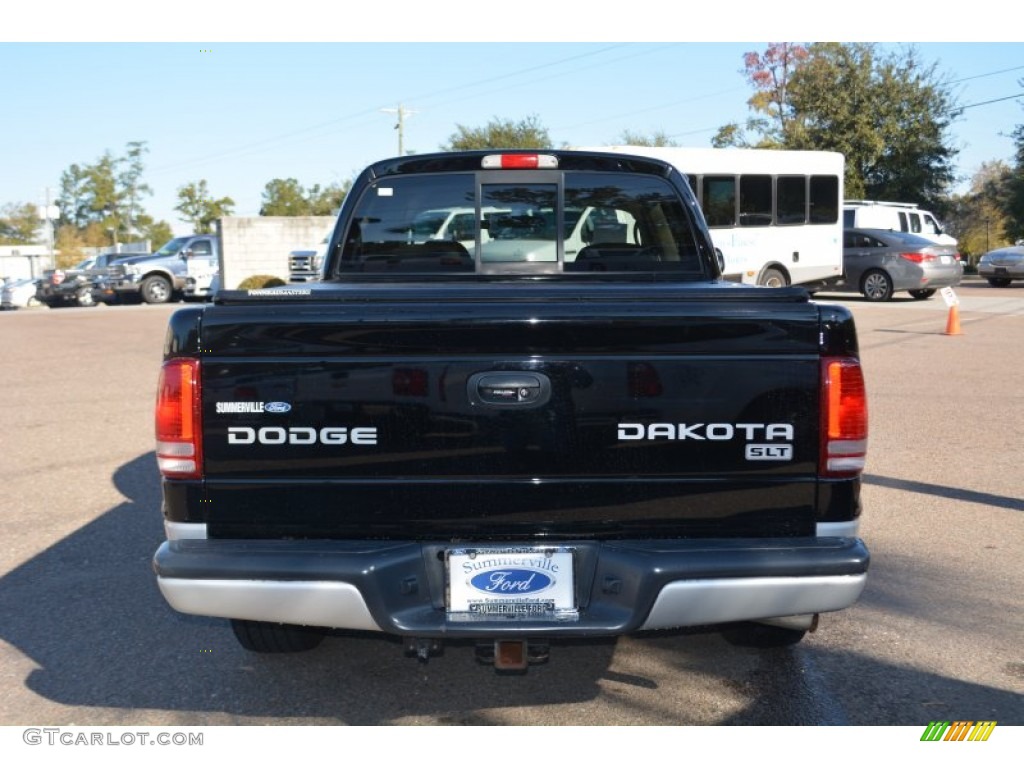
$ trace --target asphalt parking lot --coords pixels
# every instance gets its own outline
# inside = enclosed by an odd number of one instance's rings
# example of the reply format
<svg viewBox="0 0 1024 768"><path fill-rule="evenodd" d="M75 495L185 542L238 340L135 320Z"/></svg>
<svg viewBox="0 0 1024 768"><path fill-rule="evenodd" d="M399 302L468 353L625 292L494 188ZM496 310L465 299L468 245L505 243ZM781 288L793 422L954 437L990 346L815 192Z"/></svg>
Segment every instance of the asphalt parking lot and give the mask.
<svg viewBox="0 0 1024 768"><path fill-rule="evenodd" d="M154 725L189 726L246 724L331 725L475 724L514 725L926 725L931 720L996 720L1002 725L1024 725L1024 475L1021 471L1024 357L1024 283L1000 290L969 280L959 290L961 335L945 335L948 312L940 297L873 304L853 295L819 295L818 300L846 303L856 315L869 392L871 433L862 532L873 554L866 595L850 610L822 619L820 630L792 650L756 651L731 647L716 633L690 631L555 645L550 662L521 677L502 677L474 662L472 646L455 644L424 666L404 657L399 643L374 637L331 637L315 652L278 658L253 657L237 646L225 621L177 615L159 597L148 562L162 538L159 487L152 447L153 392L169 306L140 306L8 312L0 314L0 338L5 360L0 396L6 407L0 434L3 444L4 537L0 556L0 724Z"/></svg>

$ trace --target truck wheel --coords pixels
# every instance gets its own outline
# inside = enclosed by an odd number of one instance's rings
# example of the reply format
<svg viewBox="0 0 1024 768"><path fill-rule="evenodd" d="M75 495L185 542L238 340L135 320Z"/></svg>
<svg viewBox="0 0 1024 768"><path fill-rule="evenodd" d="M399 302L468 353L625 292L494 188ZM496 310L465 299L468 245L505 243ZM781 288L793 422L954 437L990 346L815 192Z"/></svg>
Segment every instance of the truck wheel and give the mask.
<svg viewBox="0 0 1024 768"><path fill-rule="evenodd" d="M159 275L153 275L144 279L140 287L140 292L144 301L149 304L158 304L167 303L172 298L172 288L170 282L165 278Z"/></svg>
<svg viewBox="0 0 1024 768"><path fill-rule="evenodd" d="M758 285L774 288L785 287L789 284L784 273L778 269L770 268L764 271L760 277Z"/></svg>
<svg viewBox="0 0 1024 768"><path fill-rule="evenodd" d="M96 303L90 288L81 288L76 295L76 302L79 307L93 307Z"/></svg>
<svg viewBox="0 0 1024 768"><path fill-rule="evenodd" d="M320 644L324 636L324 632L321 628L236 619L231 619L231 626L237 640L247 650L258 653L286 653L312 650Z"/></svg>
<svg viewBox="0 0 1024 768"><path fill-rule="evenodd" d="M754 623L744 623L729 628L722 631L722 635L730 644L738 647L757 648L776 648L792 646L800 642L806 634L806 630L794 629Z"/></svg>
<svg viewBox="0 0 1024 768"><path fill-rule="evenodd" d="M887 301L891 299L893 292L893 283L889 275L880 270L871 270L864 275L861 282L861 293L870 301Z"/></svg>

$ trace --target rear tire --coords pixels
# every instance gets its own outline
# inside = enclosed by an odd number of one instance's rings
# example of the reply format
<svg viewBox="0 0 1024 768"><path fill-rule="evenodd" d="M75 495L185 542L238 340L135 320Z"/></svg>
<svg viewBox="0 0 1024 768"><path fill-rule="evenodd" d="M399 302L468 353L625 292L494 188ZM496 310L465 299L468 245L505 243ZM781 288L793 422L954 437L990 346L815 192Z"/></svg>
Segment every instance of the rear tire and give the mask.
<svg viewBox="0 0 1024 768"><path fill-rule="evenodd" d="M774 288L787 287L789 283L784 273L780 270L773 268L768 268L761 275L758 282L759 285Z"/></svg>
<svg viewBox="0 0 1024 768"><path fill-rule="evenodd" d="M753 623L744 623L729 628L722 631L723 637L731 644L738 647L757 648L763 649L788 647L799 643L808 631Z"/></svg>
<svg viewBox="0 0 1024 768"><path fill-rule="evenodd" d="M257 653L287 653L307 651L316 648L323 640L325 631L321 628L255 621L232 619L231 626L237 640L246 650Z"/></svg>
<svg viewBox="0 0 1024 768"><path fill-rule="evenodd" d="M922 289L918 290L910 290L909 293L915 300L923 300L931 298L936 293L936 289Z"/></svg>
<svg viewBox="0 0 1024 768"><path fill-rule="evenodd" d="M991 277L987 279L988 283L993 287L1007 287L1012 283L1010 278L995 277Z"/></svg>
<svg viewBox="0 0 1024 768"><path fill-rule="evenodd" d="M893 283L888 274L880 270L871 270L864 275L861 282L861 291L867 300L880 302L890 300L893 294Z"/></svg>

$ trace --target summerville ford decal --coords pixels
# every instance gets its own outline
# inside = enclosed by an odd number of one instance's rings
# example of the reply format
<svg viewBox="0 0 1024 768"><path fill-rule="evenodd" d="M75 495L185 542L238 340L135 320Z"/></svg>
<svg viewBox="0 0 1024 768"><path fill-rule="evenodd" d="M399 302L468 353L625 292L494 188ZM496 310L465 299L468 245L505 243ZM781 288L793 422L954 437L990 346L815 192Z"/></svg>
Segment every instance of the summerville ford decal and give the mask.
<svg viewBox="0 0 1024 768"><path fill-rule="evenodd" d="M541 614L572 618L576 616L573 571L573 553L568 547L535 548L454 549L447 553L449 584L449 614L490 615L515 618Z"/></svg>

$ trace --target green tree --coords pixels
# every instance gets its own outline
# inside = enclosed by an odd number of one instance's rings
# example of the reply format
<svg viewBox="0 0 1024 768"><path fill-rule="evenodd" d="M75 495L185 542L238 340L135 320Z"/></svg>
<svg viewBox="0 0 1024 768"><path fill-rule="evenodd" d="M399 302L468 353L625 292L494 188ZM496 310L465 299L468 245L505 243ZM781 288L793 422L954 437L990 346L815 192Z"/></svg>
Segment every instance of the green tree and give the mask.
<svg viewBox="0 0 1024 768"><path fill-rule="evenodd" d="M141 180L144 170L143 155L148 152L145 141L132 141L127 144L125 156L116 157L108 150L92 164L72 164L61 174L60 191L56 203L60 211L60 225L74 227L84 245L110 245L115 238L120 242L138 236L149 237L148 231L155 227L160 233L170 228L165 222L155 222L145 212L141 201L144 195L152 194L152 189ZM97 239L97 231L103 242L91 242Z"/></svg>
<svg viewBox="0 0 1024 768"><path fill-rule="evenodd" d="M724 125L712 141L713 146L759 146L840 151L846 158L846 196L921 203L942 210L946 190L953 180L953 163L956 153L947 137L956 106L948 87L937 77L935 65L924 65L914 49L886 54L870 43L816 43L806 47L774 43L765 54L746 54L744 72L756 91L749 103L755 114L743 128L736 124Z"/></svg>
<svg viewBox="0 0 1024 768"><path fill-rule="evenodd" d="M118 181L123 192L125 224L126 233L130 235L138 231L140 217L144 216L140 200L143 195L152 195L152 189L149 185L141 181L144 165L142 161L142 156L149 151L144 141L132 141L127 144L126 155L122 160L124 167L119 174Z"/></svg>
<svg viewBox="0 0 1024 768"><path fill-rule="evenodd" d="M136 221L137 231L140 238L144 240L148 240L154 249L158 248L165 243L172 239L174 235L172 228L169 223L163 220L156 221L150 216L146 214L141 214Z"/></svg>
<svg viewBox="0 0 1024 768"><path fill-rule="evenodd" d="M920 203L941 210L946 190L953 181L955 152L947 135L956 106L948 87L939 80L934 65L923 65L914 49L882 55L874 44L816 43L810 47L807 61L793 73L788 91L795 118L785 144L790 148L836 150L846 155L846 196Z"/></svg>
<svg viewBox="0 0 1024 768"><path fill-rule="evenodd" d="M1013 241L1024 238L1024 125L1018 125L1013 134L1015 145L1015 153L1014 164L1000 181L997 193L999 198L999 207L1005 218L1005 236Z"/></svg>
<svg viewBox="0 0 1024 768"><path fill-rule="evenodd" d="M957 238L962 257L973 263L986 251L1008 244L1005 233L1009 227L1003 208L1005 184L1012 170L1005 163L998 161L984 164L973 176L967 194L951 196L944 219L944 223L949 233Z"/></svg>
<svg viewBox="0 0 1024 768"><path fill-rule="evenodd" d="M547 129L541 125L537 116L532 115L517 122L512 120L495 118L482 128L472 128L457 124L455 133L450 136L447 145L442 145L442 151L453 151L479 149L522 148L549 148L552 143Z"/></svg>
<svg viewBox="0 0 1024 768"><path fill-rule="evenodd" d="M224 197L216 199L210 194L206 180L202 179L198 182L191 182L177 189L178 203L173 209L182 214L181 220L190 223L194 233L212 233L214 228L214 222L218 219L232 214L235 203L231 197Z"/></svg>
<svg viewBox="0 0 1024 768"><path fill-rule="evenodd" d="M261 216L304 216L311 215L311 206L305 191L296 178L290 178L284 179L276 178L267 183L262 194L262 205L259 212Z"/></svg>
<svg viewBox="0 0 1024 768"><path fill-rule="evenodd" d="M319 216L335 216L351 187L351 180L347 180L342 184L332 184L322 189L318 184L308 189L307 197L310 207L310 215Z"/></svg>
<svg viewBox="0 0 1024 768"><path fill-rule="evenodd" d="M664 131L660 130L648 135L631 131L627 129L622 132L618 138L610 143L631 146L658 147L676 147L680 145L671 139Z"/></svg>
<svg viewBox="0 0 1024 768"><path fill-rule="evenodd" d="M124 216L121 204L122 200L116 177L118 160L107 150L95 164L86 168L84 186L87 203L87 215L90 223L99 223L104 229L116 234L121 234Z"/></svg>
<svg viewBox="0 0 1024 768"><path fill-rule="evenodd" d="M60 212L60 220L63 225L67 225L80 229L85 227L89 222L87 194L85 187L86 177L86 169L76 164L72 164L62 173L60 181L60 193L56 203Z"/></svg>
<svg viewBox="0 0 1024 768"><path fill-rule="evenodd" d="M0 243L7 244L29 244L37 241L37 233L41 226L36 207L30 203L11 203L0 208Z"/></svg>

